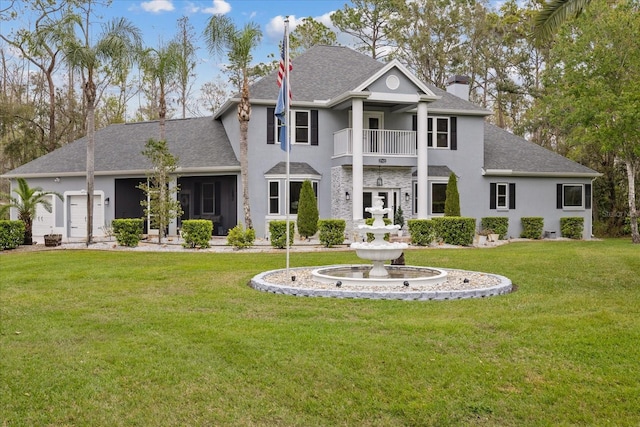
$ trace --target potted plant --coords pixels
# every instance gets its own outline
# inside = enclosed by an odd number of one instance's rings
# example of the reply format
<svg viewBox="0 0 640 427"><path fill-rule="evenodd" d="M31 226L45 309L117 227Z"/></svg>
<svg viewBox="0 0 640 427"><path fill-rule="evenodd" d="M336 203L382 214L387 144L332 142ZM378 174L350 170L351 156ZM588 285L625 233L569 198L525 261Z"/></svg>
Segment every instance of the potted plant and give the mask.
<svg viewBox="0 0 640 427"><path fill-rule="evenodd" d="M489 229L483 229L477 232L478 239L478 246L482 246L486 245L488 238L492 233L493 235L493 230Z"/></svg>
<svg viewBox="0 0 640 427"><path fill-rule="evenodd" d="M402 230L404 226L405 222L402 209L399 205L395 212L394 219L394 224L398 225L401 227L398 231L398 236L401 237L403 232Z"/></svg>

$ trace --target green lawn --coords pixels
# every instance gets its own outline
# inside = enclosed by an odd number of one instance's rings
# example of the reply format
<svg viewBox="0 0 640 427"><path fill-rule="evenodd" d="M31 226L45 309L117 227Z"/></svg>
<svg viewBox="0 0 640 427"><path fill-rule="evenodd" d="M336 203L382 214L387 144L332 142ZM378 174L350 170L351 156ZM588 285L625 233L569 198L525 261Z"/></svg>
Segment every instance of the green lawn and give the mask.
<svg viewBox="0 0 640 427"><path fill-rule="evenodd" d="M515 243L492 249L431 249L407 251L406 263L484 271L505 275L517 285L516 293L477 300L415 302L303 298L261 293L246 286L250 278L261 271L284 267L284 254L155 253L66 250L0 254L0 426L415 426L640 425L640 248L623 239L596 242L545 242ZM356 256L349 252L291 254L291 266L357 262Z"/></svg>

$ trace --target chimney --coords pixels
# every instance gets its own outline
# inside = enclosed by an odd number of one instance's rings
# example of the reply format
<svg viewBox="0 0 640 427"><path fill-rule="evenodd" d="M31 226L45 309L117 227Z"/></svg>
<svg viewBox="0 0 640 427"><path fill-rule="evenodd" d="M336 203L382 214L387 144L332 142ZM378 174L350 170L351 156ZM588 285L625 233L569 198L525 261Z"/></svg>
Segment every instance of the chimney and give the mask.
<svg viewBox="0 0 640 427"><path fill-rule="evenodd" d="M447 92L452 94L466 101L469 101L469 77L464 75L455 75L447 78Z"/></svg>

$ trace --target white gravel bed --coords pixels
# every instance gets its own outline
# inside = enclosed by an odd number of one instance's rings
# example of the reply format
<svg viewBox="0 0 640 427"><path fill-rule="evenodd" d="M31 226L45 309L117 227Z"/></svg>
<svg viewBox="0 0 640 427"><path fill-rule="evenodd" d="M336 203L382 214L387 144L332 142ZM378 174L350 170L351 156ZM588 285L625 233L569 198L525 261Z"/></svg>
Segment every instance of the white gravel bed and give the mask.
<svg viewBox="0 0 640 427"><path fill-rule="evenodd" d="M356 284L325 284L315 281L312 276L312 271L318 267L303 267L299 268L291 268L288 275L285 269L265 272L254 277L250 282L250 286L257 290L270 293L304 297L320 297L366 299L419 301L436 300L451 300L488 297L510 293L513 289L511 280L506 277L489 273L452 269L444 269L448 274L447 280L438 284L431 283L406 285L393 283L385 284L366 285ZM291 276L296 276L293 281Z"/></svg>

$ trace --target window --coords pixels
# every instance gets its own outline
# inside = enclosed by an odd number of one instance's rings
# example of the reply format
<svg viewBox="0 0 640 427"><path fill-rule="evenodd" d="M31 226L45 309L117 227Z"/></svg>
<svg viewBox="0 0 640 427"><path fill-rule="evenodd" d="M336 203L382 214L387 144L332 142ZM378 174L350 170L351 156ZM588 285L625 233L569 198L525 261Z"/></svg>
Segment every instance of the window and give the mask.
<svg viewBox="0 0 640 427"><path fill-rule="evenodd" d="M286 182L284 178L269 180L267 184L268 196L268 215L285 215L285 213L281 211L280 206L286 206L285 196L286 197L285 191L280 191L280 188L286 188ZM290 192L289 209L289 214L296 215L298 211L298 208L300 193L304 179L296 178L291 178L289 185ZM311 180L313 190L317 201L318 195L318 181Z"/></svg>
<svg viewBox="0 0 640 427"><path fill-rule="evenodd" d="M516 208L516 183L490 183L490 191L489 204L490 209L507 210Z"/></svg>
<svg viewBox="0 0 640 427"><path fill-rule="evenodd" d="M431 183L431 214L444 214L445 209L445 205L447 184L445 183Z"/></svg>
<svg viewBox="0 0 640 427"><path fill-rule="evenodd" d="M557 184L557 208L560 209L572 210L591 209L591 184Z"/></svg>
<svg viewBox="0 0 640 427"><path fill-rule="evenodd" d="M268 195L269 199L269 214L276 214L276 215L280 213L279 206L280 206L279 201L279 197L280 193L279 188L279 181L269 181L268 185L269 187L269 191Z"/></svg>
<svg viewBox="0 0 640 427"><path fill-rule="evenodd" d="M434 147L434 140L435 142L435 148L449 148L450 136L450 119L447 117L434 117L432 118L428 118L428 147ZM435 122L435 129L434 126L434 120Z"/></svg>
<svg viewBox="0 0 640 427"><path fill-rule="evenodd" d="M214 183L202 183L202 213L207 214L214 214Z"/></svg>
<svg viewBox="0 0 640 427"><path fill-rule="evenodd" d="M299 199L303 181L290 181L290 207L289 214L297 214L298 210ZM317 182L312 181L312 187L317 200L318 195L317 186Z"/></svg>
<svg viewBox="0 0 640 427"><path fill-rule="evenodd" d="M293 144L309 144L311 140L311 134L310 111L303 111L291 110L292 118L292 123L293 127L292 132ZM275 131L276 132L275 139L278 143L281 142L280 134L281 130L281 123L276 119L277 125Z"/></svg>

